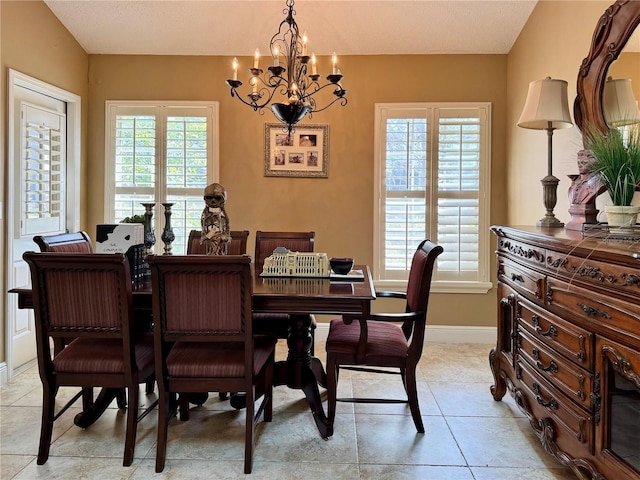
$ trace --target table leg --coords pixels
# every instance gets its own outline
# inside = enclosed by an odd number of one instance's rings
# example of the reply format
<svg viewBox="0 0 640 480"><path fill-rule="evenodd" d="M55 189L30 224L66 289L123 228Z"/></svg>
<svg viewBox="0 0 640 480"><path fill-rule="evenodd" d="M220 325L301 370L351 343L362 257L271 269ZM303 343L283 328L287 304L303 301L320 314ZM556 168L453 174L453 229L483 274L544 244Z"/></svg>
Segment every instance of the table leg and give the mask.
<svg viewBox="0 0 640 480"><path fill-rule="evenodd" d="M121 401L125 390L117 388L103 388L100 392L94 403L88 408L77 414L74 418L74 424L82 428L87 428L95 422L102 414L113 400L117 397L119 402Z"/></svg>
<svg viewBox="0 0 640 480"><path fill-rule="evenodd" d="M286 364L286 385L291 388L303 389L321 437L325 439L333 435L333 426L326 417L323 407L318 386L318 381L326 385L326 375L320 361L310 356L312 339L311 330L311 317L307 315L291 315L290 316L290 328L288 340L288 356Z"/></svg>

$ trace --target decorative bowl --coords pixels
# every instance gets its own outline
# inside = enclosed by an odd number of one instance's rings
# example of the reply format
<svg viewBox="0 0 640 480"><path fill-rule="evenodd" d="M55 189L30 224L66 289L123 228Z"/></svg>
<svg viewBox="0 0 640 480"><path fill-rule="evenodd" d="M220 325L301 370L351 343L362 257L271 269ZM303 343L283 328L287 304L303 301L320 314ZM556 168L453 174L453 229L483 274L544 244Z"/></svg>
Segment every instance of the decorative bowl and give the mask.
<svg viewBox="0 0 640 480"><path fill-rule="evenodd" d="M332 271L335 273L341 275L347 275L351 270L353 266L353 258L339 257L333 257L329 260Z"/></svg>

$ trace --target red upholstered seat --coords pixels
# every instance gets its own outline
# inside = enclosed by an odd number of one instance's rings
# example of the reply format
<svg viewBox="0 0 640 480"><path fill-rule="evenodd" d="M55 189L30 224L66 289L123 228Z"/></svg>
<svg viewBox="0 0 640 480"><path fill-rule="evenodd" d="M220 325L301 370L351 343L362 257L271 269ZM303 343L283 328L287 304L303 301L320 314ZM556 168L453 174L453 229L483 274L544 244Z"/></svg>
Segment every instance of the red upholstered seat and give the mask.
<svg viewBox="0 0 640 480"><path fill-rule="evenodd" d="M413 256L406 293L386 292L376 292L377 297L399 298L406 300L405 313L380 313L360 315L346 315L339 319L332 320L326 343L327 362L328 418L333 425L336 409L336 400L366 403L373 403L377 402L390 403L400 402L409 404L415 426L419 433L424 433L424 428L419 409L416 380L416 368L422 353L432 272L436 258L444 249L425 239L418 247ZM369 371L375 373L400 375L407 394L407 400L341 398L337 399L336 394L340 368Z"/></svg>
<svg viewBox="0 0 640 480"><path fill-rule="evenodd" d="M122 341L118 339L108 339L77 338L64 348L53 360L55 372L86 374L94 373L115 374L125 375L126 365ZM154 368L153 336L148 335L141 335L139 341L136 341L134 351L136 368L141 371L147 371Z"/></svg>
<svg viewBox="0 0 640 480"><path fill-rule="evenodd" d="M400 326L390 323L372 323L368 324L368 334L364 360L366 364L367 357L395 357L404 362L408 354L409 344ZM352 355L356 352L360 339L360 334L361 330L359 322L353 322L349 324L345 324L342 319L335 319L331 321L330 330L332 333L331 342L331 348L332 352Z"/></svg>

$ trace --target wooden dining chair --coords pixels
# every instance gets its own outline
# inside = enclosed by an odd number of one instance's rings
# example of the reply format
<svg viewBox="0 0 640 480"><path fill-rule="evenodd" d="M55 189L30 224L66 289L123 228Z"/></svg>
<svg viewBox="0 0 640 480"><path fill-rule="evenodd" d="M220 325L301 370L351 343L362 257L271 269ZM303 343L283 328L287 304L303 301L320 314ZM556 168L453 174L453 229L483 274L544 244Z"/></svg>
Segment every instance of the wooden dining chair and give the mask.
<svg viewBox="0 0 640 480"><path fill-rule="evenodd" d="M41 252L47 252L68 253L73 254L82 253L89 254L93 253L92 241L87 233L83 231L76 232L57 234L46 236L38 235L33 237L33 241L39 246ZM54 354L59 353L74 337L57 337L53 340L54 346ZM86 388L84 393L83 404L85 408L93 402L93 396L90 388ZM147 383L146 388L146 393L149 394L153 392L155 382L152 377ZM126 405L126 398L123 396L118 396L118 406L123 409ZM151 324L152 320L148 318L147 323Z"/></svg>
<svg viewBox="0 0 640 480"><path fill-rule="evenodd" d="M152 403L140 416L138 411L139 401L139 384L154 377L154 356L152 336L136 334L133 327L132 286L128 262L124 254L74 254L72 262L68 253L43 253L27 252L22 256L30 267L34 302L38 366L43 389L42 422L37 462L40 466L48 460L54 421L90 387L126 388L129 395L123 465L130 466L134 458L137 424L158 402ZM56 413L55 408L56 395L60 386L80 386L83 390ZM57 354L51 352L49 340L69 336L71 332L74 339Z"/></svg>
<svg viewBox="0 0 640 480"><path fill-rule="evenodd" d="M413 256L406 293L390 292L376 292L377 298L386 297L406 300L405 313L371 313L364 315L345 315L341 318L332 320L326 343L327 363L328 419L332 426L335 419L336 400L360 403L408 403L416 429L420 434L425 432L419 408L416 380L416 368L422 353L426 324L427 312L433 267L437 257L443 252L443 248L425 239L418 247ZM337 400L337 386L340 368L384 374L397 374L401 376L407 399L342 398Z"/></svg>
<svg viewBox="0 0 640 480"><path fill-rule="evenodd" d="M265 258L273 254L273 251L278 247L284 247L293 252L314 252L315 232L311 231L307 232L288 232L266 231L256 231L254 264L255 274L258 275L262 272ZM254 333L274 335L278 338L285 340L288 336L289 321L290 319L289 314L284 313L254 313ZM317 324L315 317L311 314L311 333L312 337L311 348L312 356L314 349L314 334Z"/></svg>
<svg viewBox="0 0 640 480"><path fill-rule="evenodd" d="M244 255L247 251L247 240L250 233L247 229L240 231L230 231L231 241L229 242L227 254L230 255ZM206 254L206 245L200 243L201 235L201 230L191 230L189 236L187 246L187 255L196 254Z"/></svg>
<svg viewBox="0 0 640 480"><path fill-rule="evenodd" d="M33 241L39 246L41 252L77 253L93 253L93 248L91 240L88 234L83 231L78 232L57 234L53 235L45 236L38 235L33 237Z"/></svg>
<svg viewBox="0 0 640 480"><path fill-rule="evenodd" d="M160 393L156 463L156 472L162 472L165 464L169 422L175 413L178 393L221 391L245 392L246 396L245 443L244 473L251 473L255 436L255 425L263 412L265 422L271 422L275 338L267 336L254 336L252 329L252 277L249 256L148 256L147 260L151 269L155 326L156 375ZM189 419L189 410L181 413L181 419ZM254 403L261 397L257 409Z"/></svg>
<svg viewBox="0 0 640 480"><path fill-rule="evenodd" d="M46 236L37 235L33 237L33 241L39 247L41 252L76 253L84 253L88 254L93 253L93 249L91 240L87 233L80 231L78 232L57 234ZM59 353L66 343L69 343L74 337L69 338L57 338L54 342L54 353Z"/></svg>

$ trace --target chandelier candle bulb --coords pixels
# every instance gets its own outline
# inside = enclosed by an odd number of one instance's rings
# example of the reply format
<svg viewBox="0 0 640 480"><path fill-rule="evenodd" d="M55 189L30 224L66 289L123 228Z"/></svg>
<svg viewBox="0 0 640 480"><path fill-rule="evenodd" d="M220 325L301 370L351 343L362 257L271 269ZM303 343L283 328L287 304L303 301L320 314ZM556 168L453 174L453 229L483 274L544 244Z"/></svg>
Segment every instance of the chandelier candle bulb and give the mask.
<svg viewBox="0 0 640 480"><path fill-rule="evenodd" d="M238 61L236 57L235 56L232 63L233 71L233 80L235 81L237 80L238 66Z"/></svg>
<svg viewBox="0 0 640 480"><path fill-rule="evenodd" d="M307 54L307 40L308 42L307 34L305 31L302 38L302 56L306 56Z"/></svg>
<svg viewBox="0 0 640 480"><path fill-rule="evenodd" d="M274 66L278 67L279 65L279 50L278 46L275 46L273 52L273 56Z"/></svg>
<svg viewBox="0 0 640 480"><path fill-rule="evenodd" d="M337 56L335 52L334 51L332 56L333 70L333 74L336 75L338 74L337 60Z"/></svg>
<svg viewBox="0 0 640 480"><path fill-rule="evenodd" d="M312 54L312 61L311 59L312 67L312 75L317 75L317 70L316 59L315 54Z"/></svg>
<svg viewBox="0 0 640 480"><path fill-rule="evenodd" d="M259 64L260 54L259 49L256 49L255 51L254 64L254 68L257 69L259 68Z"/></svg>

